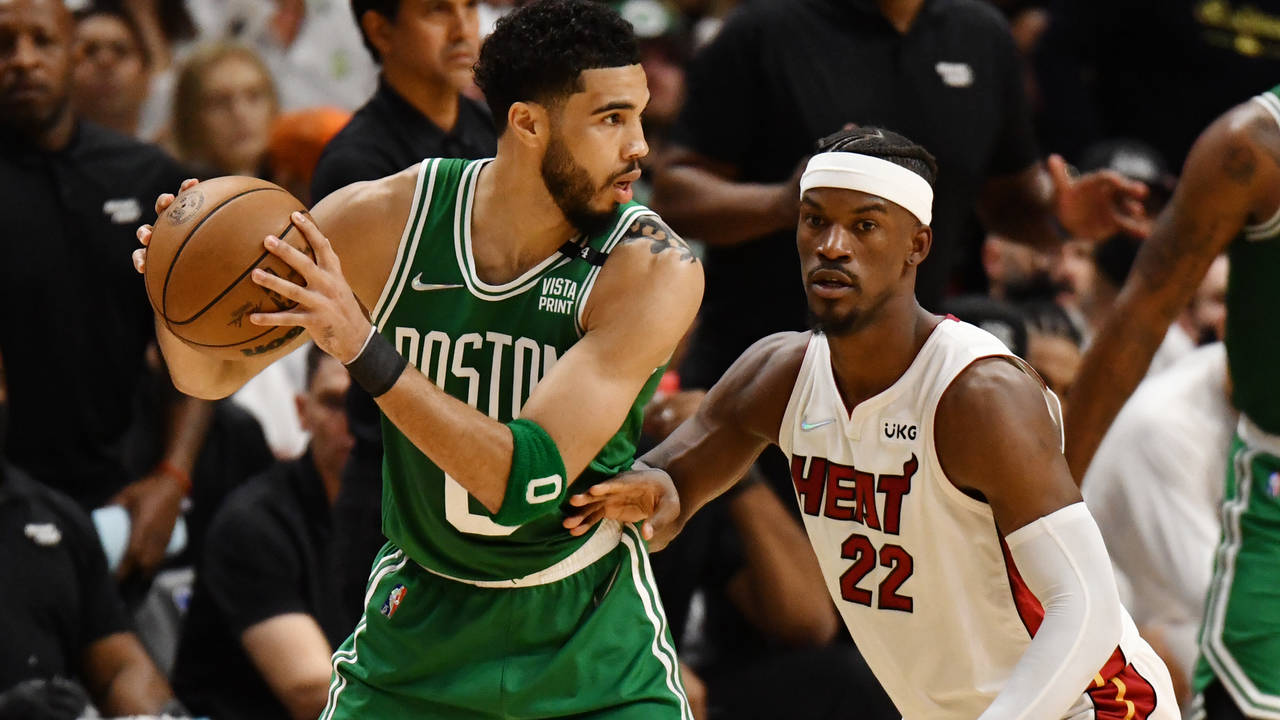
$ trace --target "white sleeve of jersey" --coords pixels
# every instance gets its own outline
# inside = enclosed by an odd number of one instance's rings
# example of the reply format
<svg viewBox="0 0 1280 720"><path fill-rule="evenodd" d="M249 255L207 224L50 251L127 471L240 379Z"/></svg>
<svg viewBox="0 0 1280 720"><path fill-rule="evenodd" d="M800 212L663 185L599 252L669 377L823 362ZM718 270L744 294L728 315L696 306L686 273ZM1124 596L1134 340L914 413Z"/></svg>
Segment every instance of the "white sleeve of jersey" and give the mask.
<svg viewBox="0 0 1280 720"><path fill-rule="evenodd" d="M1044 608L1044 619L1002 691L978 720L1056 720L1066 715L1120 643L1124 616L1109 558L1100 531L1083 503L1076 503L1039 519L1008 535L1006 541L1021 577Z"/></svg>

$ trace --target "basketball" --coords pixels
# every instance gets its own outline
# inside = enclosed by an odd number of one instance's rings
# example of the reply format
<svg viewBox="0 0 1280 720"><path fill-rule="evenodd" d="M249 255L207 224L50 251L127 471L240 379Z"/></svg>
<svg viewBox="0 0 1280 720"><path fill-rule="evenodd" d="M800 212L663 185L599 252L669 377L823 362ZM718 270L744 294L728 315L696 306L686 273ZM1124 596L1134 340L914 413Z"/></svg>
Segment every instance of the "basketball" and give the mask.
<svg viewBox="0 0 1280 720"><path fill-rule="evenodd" d="M243 359L273 352L304 331L302 327L265 327L252 324L247 317L252 313L283 311L296 306L294 302L254 283L249 275L255 267L304 286L303 277L263 246L265 236L273 235L314 258L310 245L290 221L291 212L307 210L302 203L277 185L259 179L234 176L207 180L180 194L156 222L147 255L145 282L151 305L170 331L184 342L212 356L228 359Z"/></svg>

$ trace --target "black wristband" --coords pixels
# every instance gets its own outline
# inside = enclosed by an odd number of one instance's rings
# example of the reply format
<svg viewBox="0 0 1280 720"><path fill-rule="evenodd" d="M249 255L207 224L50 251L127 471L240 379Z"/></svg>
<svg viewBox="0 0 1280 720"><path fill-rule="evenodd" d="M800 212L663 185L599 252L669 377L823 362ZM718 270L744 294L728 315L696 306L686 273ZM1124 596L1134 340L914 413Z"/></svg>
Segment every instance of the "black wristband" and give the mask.
<svg viewBox="0 0 1280 720"><path fill-rule="evenodd" d="M389 391L407 367L409 362L398 353L389 341L374 330L359 355L346 366L353 380L368 392L372 397L377 398Z"/></svg>

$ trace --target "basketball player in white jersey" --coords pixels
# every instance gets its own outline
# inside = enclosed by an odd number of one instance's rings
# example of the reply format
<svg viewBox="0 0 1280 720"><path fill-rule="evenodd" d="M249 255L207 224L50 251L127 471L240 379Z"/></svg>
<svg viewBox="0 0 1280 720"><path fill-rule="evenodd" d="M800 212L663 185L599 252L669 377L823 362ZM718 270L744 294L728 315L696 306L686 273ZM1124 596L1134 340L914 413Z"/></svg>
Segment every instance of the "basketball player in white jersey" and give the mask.
<svg viewBox="0 0 1280 720"><path fill-rule="evenodd" d="M774 334L749 349L711 391L697 413L642 461L669 474L680 494L680 508L661 497L661 473L642 471L604 483L573 499L583 513L565 522L575 533L604 516L633 521L648 516L661 544L705 503L734 484L769 443L778 444L790 460L797 501L830 592L865 658L906 720L1049 720L1081 718L1177 720L1179 714L1167 669L1141 637L1120 603L1105 546L1063 460L1058 401L1028 366L985 330L923 311L913 295L916 268L929 252L934 161L923 148L896 134L863 127L826 138L804 172L798 243L814 332Z"/></svg>

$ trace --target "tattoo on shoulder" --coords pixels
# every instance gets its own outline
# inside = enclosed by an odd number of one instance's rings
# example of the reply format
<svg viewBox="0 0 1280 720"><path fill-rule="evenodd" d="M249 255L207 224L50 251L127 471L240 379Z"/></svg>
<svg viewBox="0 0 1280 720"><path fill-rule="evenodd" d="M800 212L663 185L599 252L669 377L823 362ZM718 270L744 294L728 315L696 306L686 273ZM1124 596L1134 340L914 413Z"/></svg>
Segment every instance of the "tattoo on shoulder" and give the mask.
<svg viewBox="0 0 1280 720"><path fill-rule="evenodd" d="M1222 168L1229 178L1242 185L1248 185L1252 180L1257 168L1257 161L1256 156L1252 149L1241 145L1233 145L1227 149L1222 160Z"/></svg>
<svg viewBox="0 0 1280 720"><path fill-rule="evenodd" d="M660 219L654 216L643 216L635 221L628 229L620 244L624 245L642 241L648 241L650 252L655 255L667 251L674 251L679 253L679 261L696 263L697 259L689 245L673 231Z"/></svg>

